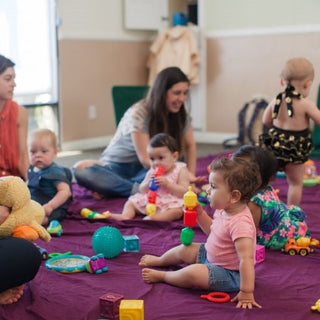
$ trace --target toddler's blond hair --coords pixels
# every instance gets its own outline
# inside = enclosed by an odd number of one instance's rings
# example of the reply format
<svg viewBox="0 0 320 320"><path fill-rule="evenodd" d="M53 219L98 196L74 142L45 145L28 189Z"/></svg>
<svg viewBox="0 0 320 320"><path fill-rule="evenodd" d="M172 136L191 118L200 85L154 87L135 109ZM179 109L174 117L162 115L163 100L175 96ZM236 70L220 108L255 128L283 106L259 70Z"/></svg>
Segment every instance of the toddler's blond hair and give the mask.
<svg viewBox="0 0 320 320"><path fill-rule="evenodd" d="M56 135L54 132L48 129L38 129L34 131L33 131L31 135L31 141L35 139L47 139L47 140L50 144L50 145L56 149L58 148L57 136Z"/></svg>
<svg viewBox="0 0 320 320"><path fill-rule="evenodd" d="M293 80L303 81L306 80L313 80L314 78L314 68L311 62L308 60L302 57L296 57L298 58L293 58L287 61L281 73L281 77L286 81L289 82Z"/></svg>

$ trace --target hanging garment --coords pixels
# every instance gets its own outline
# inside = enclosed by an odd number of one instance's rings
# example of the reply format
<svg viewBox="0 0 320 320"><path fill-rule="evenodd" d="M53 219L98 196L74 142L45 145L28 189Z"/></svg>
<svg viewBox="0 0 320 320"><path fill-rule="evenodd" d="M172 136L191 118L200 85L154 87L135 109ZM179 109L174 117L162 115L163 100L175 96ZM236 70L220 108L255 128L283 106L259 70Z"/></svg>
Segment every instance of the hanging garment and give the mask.
<svg viewBox="0 0 320 320"><path fill-rule="evenodd" d="M150 48L150 56L147 65L150 70L148 83L151 87L157 74L162 70L168 67L173 66L179 67L187 76L191 84L195 84L199 83L198 67L200 61L196 38L193 30L189 27L180 25L175 27L167 29L161 33L159 35L152 44Z"/></svg>

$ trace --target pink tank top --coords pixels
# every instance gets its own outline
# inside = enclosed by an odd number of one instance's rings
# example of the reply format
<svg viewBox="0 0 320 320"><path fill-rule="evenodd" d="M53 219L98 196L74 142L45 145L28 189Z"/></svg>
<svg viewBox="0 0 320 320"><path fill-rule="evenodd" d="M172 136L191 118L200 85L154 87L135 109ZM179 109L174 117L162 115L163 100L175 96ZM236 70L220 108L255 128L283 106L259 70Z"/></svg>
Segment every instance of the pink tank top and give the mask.
<svg viewBox="0 0 320 320"><path fill-rule="evenodd" d="M18 168L18 129L17 125L18 117L18 104L11 100L7 100L5 104L3 109L0 113L0 176L4 176L11 175L19 176L20 174Z"/></svg>

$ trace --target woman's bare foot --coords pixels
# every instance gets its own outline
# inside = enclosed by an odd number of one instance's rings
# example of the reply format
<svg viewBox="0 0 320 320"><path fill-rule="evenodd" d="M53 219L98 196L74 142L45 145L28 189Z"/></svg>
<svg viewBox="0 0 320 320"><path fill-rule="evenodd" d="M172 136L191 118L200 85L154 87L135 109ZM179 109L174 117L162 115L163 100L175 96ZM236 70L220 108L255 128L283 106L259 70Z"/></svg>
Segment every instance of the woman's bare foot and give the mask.
<svg viewBox="0 0 320 320"><path fill-rule="evenodd" d="M160 266L160 257L152 255L145 255L141 257L139 264L139 266L145 266L143 267L151 266L155 267L156 266Z"/></svg>
<svg viewBox="0 0 320 320"><path fill-rule="evenodd" d="M20 299L23 294L23 291L24 285L20 285L22 286L15 287L7 290L0 293L0 305L2 305L11 304L16 302Z"/></svg>
<svg viewBox="0 0 320 320"><path fill-rule="evenodd" d="M143 269L142 270L142 276L143 280L147 283L153 283L162 282L164 281L165 271L153 270L154 269L145 268Z"/></svg>

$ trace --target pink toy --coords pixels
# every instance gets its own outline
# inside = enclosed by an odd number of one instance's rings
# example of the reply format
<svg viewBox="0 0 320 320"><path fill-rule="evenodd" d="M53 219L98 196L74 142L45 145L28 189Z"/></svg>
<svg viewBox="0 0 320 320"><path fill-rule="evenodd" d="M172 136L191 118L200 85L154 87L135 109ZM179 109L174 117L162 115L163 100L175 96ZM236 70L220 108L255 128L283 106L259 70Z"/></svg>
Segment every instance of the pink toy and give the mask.
<svg viewBox="0 0 320 320"><path fill-rule="evenodd" d="M124 296L120 294L111 292L109 292L100 297L100 316L105 318L114 319L118 319L119 317L119 311L121 300L124 299Z"/></svg>
<svg viewBox="0 0 320 320"><path fill-rule="evenodd" d="M86 268L88 272L98 274L108 271L108 270L104 256L102 253L99 254L91 257L89 261L86 262Z"/></svg>
<svg viewBox="0 0 320 320"><path fill-rule="evenodd" d="M256 248L256 256L255 254L256 263L260 263L264 261L265 259L265 247L261 245L258 245L257 243Z"/></svg>

